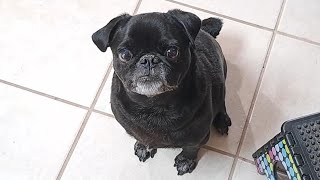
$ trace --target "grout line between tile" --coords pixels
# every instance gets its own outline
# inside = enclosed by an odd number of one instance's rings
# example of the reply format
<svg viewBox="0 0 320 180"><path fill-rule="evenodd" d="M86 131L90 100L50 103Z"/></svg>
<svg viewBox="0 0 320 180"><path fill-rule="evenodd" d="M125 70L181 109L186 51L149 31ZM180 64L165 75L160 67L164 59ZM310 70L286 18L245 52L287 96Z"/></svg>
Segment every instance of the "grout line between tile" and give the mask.
<svg viewBox="0 0 320 180"><path fill-rule="evenodd" d="M87 110L90 108L67 100L51 95L35 90L29 88L13 83L0 79L0 83L6 84L6 85L10 86L23 90L27 91L31 93L37 94L38 95L43 96L50 99L55 100L60 102L65 103L69 105L77 107L83 109Z"/></svg>
<svg viewBox="0 0 320 180"><path fill-rule="evenodd" d="M211 151L224 155L228 156L232 158L235 158L235 155L231 153L221 150L215 148L207 145L204 145L203 148L207 150Z"/></svg>
<svg viewBox="0 0 320 180"><path fill-rule="evenodd" d="M262 26L231 17L221 14L190 5L173 0L165 0L165 1L180 5L197 10L217 16L247 25L268 31L272 31L273 33L271 39L264 62L263 67L261 71L253 98L250 108L241 137L238 147L236 155L206 145L202 148L234 158L231 170L229 176L231 180L238 160L239 159L254 165L254 161L241 157L239 155L249 123L249 121L252 115L253 108L259 92L262 82L262 80L265 70L270 54L274 41L276 34L282 35L290 38L309 43L315 45L320 46L320 43L315 41L293 35L283 32L277 31L282 13L285 5L286 0L283 0L274 31L273 29ZM61 178L66 167L79 140L92 112L100 114L113 118L115 118L113 115L99 110L94 109L94 105L95 106L112 68L112 62L108 68L103 79L94 99L90 107L87 107L64 99L32 89L10 82L0 79L0 83L20 89L51 99L73 106L83 109L88 110L81 125L79 130L73 143L61 168L57 177L57 180L61 179ZM137 4L134 10L133 14L136 14L143 0L138 0Z"/></svg>
<svg viewBox="0 0 320 180"><path fill-rule="evenodd" d="M306 38L300 37L293 35L283 32L279 31L276 31L277 34L281 35L294 39L305 42L315 45L320 46L320 43L315 41L310 40Z"/></svg>
<svg viewBox="0 0 320 180"><path fill-rule="evenodd" d="M115 119L114 115L112 114L107 113L99 110L93 109L93 112L103 115L110 117Z"/></svg>
<svg viewBox="0 0 320 180"><path fill-rule="evenodd" d="M208 10L198 7L191 5L190 5L180 2L173 0L165 0L165 1L180 5L190 8L207 13L224 18L230 20L240 23L250 26L254 27L268 31L274 31L272 30L274 29L270 28L256 24L252 23L242 20L225 15Z"/></svg>
<svg viewBox="0 0 320 180"><path fill-rule="evenodd" d="M282 13L285 5L286 0L283 0L275 28L273 31L273 29L262 26L231 17L221 14L190 5L173 0L165 0L165 1L180 5L197 10L227 19L240 23L251 26L268 31L272 31L273 33L271 39L264 62L263 67L261 71L253 98L247 118L244 127L238 147L236 155L225 151L221 150L205 145L203 148L207 150L215 152L234 158L233 164L229 175L229 179L232 179L234 172L238 159L254 165L254 161L241 157L239 155L249 123L249 121L252 115L254 105L258 95L262 82L262 80L266 67L275 38L276 34L282 35L290 38L309 43L315 45L320 46L320 43L318 42L279 31L277 31ZM13 83L0 79L0 83L30 92L51 99L73 106L83 109L88 110L81 125L79 130L73 143L61 168L57 177L57 180L60 180L67 165L72 155L91 114L93 112L113 118L115 118L114 115L98 110L94 109L94 105L95 106L112 68L112 62L108 68L103 79L90 108L55 96L48 94L35 90ZM134 10L133 14L136 14L143 0L139 0Z"/></svg>
<svg viewBox="0 0 320 180"><path fill-rule="evenodd" d="M194 6L190 5L180 2L173 0L165 0L165 1L180 5L190 8L207 13L224 18L230 20L240 23L250 26L260 29L268 31L275 32L280 35L282 35L290 38L308 43L315 45L320 46L320 42L313 41L309 39L297 36L287 33L279 31L274 31L274 29L266 27L256 24L252 23L239 19L235 18L225 15L211 11ZM279 10L282 11L284 10Z"/></svg>
<svg viewBox="0 0 320 180"><path fill-rule="evenodd" d="M236 152L236 156L233 162L228 179L231 180L234 174L235 169L238 161L240 152L244 141L245 135L246 135L250 120L252 116L254 107L261 87L263 77L266 70L266 68L272 48L274 44L275 38L277 33L276 32L279 26L279 25L283 12L286 2L286 0L283 0L281 6L277 19L275 29L272 34L272 36L267 51L263 65L262 69L260 73L257 85L255 90L254 93L250 107L244 126L240 139L240 141Z"/></svg>
<svg viewBox="0 0 320 180"><path fill-rule="evenodd" d="M72 146L71 146L69 151L57 176L56 180L60 180L68 164L80 138L88 121L91 114L95 111L94 108L102 91L111 72L113 64L111 62L104 77L102 81L94 99L83 121L78 132L74 141L73 142ZM133 15L135 15L139 8L142 1L143 0L139 0L134 10ZM96 112L100 112L102 111L97 111L96 109ZM108 115L108 113L105 114Z"/></svg>
<svg viewBox="0 0 320 180"><path fill-rule="evenodd" d="M134 10L133 15L137 14L139 8L141 4L142 0L139 0L137 3L136 8Z"/></svg>
<svg viewBox="0 0 320 180"><path fill-rule="evenodd" d="M59 180L60 180L66 168L77 145L87 123L90 117L97 102L103 88L112 69L112 63L110 63L110 64L99 87L94 99L84 118L75 138L70 148L59 172L56 179Z"/></svg>
<svg viewBox="0 0 320 180"><path fill-rule="evenodd" d="M254 165L255 165L254 161L252 160L247 159L242 157L238 157L238 159L239 159L246 162L251 164Z"/></svg>

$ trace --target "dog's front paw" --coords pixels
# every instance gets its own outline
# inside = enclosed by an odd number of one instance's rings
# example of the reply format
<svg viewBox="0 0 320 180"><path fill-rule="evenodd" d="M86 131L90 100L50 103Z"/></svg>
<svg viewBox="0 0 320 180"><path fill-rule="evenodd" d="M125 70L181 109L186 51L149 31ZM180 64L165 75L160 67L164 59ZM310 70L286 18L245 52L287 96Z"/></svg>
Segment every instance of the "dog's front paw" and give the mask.
<svg viewBox="0 0 320 180"><path fill-rule="evenodd" d="M149 149L144 145L137 142L136 142L134 146L135 155L137 155L140 161L145 162L149 157L153 158L157 151L157 149Z"/></svg>
<svg viewBox="0 0 320 180"><path fill-rule="evenodd" d="M194 159L187 158L185 157L181 154L180 154L175 158L175 162L174 167L176 167L178 172L178 175L182 175L186 173L190 173L194 170L197 165L197 161Z"/></svg>
<svg viewBox="0 0 320 180"><path fill-rule="evenodd" d="M214 120L213 123L214 126L221 135L225 135L224 134L228 135L229 128L232 124L230 117L227 115L229 114L219 113Z"/></svg>

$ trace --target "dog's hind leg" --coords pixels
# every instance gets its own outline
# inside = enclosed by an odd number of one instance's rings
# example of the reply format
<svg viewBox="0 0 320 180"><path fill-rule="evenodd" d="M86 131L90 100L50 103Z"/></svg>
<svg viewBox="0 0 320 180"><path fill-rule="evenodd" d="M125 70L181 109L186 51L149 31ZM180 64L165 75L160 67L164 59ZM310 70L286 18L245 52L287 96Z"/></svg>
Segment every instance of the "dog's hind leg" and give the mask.
<svg viewBox="0 0 320 180"><path fill-rule="evenodd" d="M224 134L228 134L229 128L232 124L231 120L228 114L227 113L225 103L225 101L222 109L223 110L218 113L217 114L213 121L212 125L216 128L219 133L223 135Z"/></svg>

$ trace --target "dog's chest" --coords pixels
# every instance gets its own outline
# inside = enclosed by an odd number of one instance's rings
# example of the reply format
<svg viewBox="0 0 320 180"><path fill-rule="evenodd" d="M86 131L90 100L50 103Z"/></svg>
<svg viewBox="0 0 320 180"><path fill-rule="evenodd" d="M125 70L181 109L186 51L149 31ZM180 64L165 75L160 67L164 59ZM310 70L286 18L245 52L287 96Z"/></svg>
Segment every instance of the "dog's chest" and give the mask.
<svg viewBox="0 0 320 180"><path fill-rule="evenodd" d="M139 141L145 144L152 146L172 147L183 138L183 130L181 133L180 131L186 124L188 121L188 119L185 112L181 111L173 111L157 110L153 110L155 111L150 111L131 114L131 118L119 119L124 122L120 122L125 128L129 134L133 136Z"/></svg>

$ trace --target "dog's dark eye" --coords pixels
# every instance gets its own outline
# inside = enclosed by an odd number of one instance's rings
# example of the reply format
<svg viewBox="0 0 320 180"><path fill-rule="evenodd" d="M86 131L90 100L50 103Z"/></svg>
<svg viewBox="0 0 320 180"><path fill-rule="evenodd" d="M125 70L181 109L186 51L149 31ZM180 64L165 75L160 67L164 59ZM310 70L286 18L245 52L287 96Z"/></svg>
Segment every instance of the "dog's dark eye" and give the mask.
<svg viewBox="0 0 320 180"><path fill-rule="evenodd" d="M170 58L176 58L179 54L178 47L174 46L169 46L169 47L166 51L166 56Z"/></svg>
<svg viewBox="0 0 320 180"><path fill-rule="evenodd" d="M127 49L120 49L119 52L119 58L123 61L127 61L131 60L132 56L133 56L131 52Z"/></svg>

